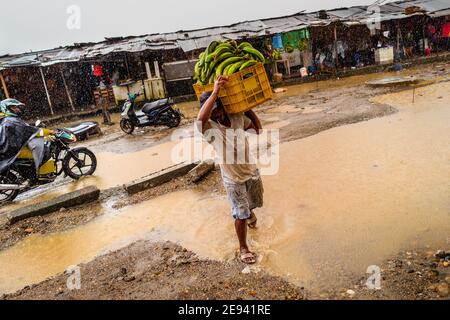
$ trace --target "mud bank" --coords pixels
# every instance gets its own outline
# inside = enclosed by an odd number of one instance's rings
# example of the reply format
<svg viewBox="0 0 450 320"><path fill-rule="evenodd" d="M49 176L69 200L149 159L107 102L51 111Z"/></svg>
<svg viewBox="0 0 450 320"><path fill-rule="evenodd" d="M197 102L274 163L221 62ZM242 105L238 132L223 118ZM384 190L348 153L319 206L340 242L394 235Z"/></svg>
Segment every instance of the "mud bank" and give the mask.
<svg viewBox="0 0 450 320"><path fill-rule="evenodd" d="M64 299L192 299L257 300L262 299L303 300L307 299L332 300L443 300L449 299L450 271L448 264L450 257L450 250L437 250L430 247L401 252L380 263L380 289L369 289L366 284L370 274L360 274L359 280L339 289L311 292L304 288L295 285L282 278L271 276L257 266L246 274L244 265L236 260L226 263L210 260L199 259L195 254L173 243L153 243L146 241L139 241L129 246L102 256L86 264L80 264L80 289L69 290L66 284L72 273L63 273L35 285L28 286L12 294L2 295L0 299L10 300L23 299L48 299L53 300Z"/></svg>
<svg viewBox="0 0 450 320"><path fill-rule="evenodd" d="M241 263L234 261L227 264L209 260L200 260L195 254L172 243L153 243L141 241L120 250L100 257L86 264L80 265L81 285L80 290L71 290L67 289L68 274L62 274L38 284L23 289L14 294L3 296L2 299L187 299L204 300L211 299L242 300L265 299L303 299L307 296L303 290L278 277L271 276L263 271L253 272L246 274L241 271L246 267Z"/></svg>
<svg viewBox="0 0 450 320"><path fill-rule="evenodd" d="M428 247L402 251L386 259L379 267L380 274L379 289L369 289L366 284L371 274L362 275L359 281L355 282L353 286L336 291L323 291L320 295L309 296L310 299L346 299L359 300L448 300L450 295L449 291L450 283L450 270L449 266L450 256L450 250L445 250Z"/></svg>

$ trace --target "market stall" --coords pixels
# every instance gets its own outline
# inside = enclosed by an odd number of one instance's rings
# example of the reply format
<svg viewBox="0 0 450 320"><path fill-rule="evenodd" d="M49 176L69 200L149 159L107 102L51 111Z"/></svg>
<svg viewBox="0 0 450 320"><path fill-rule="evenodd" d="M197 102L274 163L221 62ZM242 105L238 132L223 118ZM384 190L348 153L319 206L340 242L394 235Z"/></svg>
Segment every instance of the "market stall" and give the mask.
<svg viewBox="0 0 450 320"><path fill-rule="evenodd" d="M275 52L273 55L273 71L275 75L282 74L284 78L286 78L305 75L304 70L313 65L310 37L310 33L308 28L304 28L304 29L282 33L273 36L272 41L273 49Z"/></svg>

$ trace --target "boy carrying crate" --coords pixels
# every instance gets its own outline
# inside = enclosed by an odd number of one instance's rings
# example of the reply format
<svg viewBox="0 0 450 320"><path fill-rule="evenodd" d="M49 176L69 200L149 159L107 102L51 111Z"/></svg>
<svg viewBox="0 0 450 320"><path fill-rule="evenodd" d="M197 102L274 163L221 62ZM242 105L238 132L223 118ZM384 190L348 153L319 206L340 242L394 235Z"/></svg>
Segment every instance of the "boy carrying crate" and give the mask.
<svg viewBox="0 0 450 320"><path fill-rule="evenodd" d="M257 219L252 209L263 207L263 184L258 170L255 164L250 163L249 146L244 131L253 129L258 133L262 130L261 122L253 111L249 110L244 113L228 114L218 98L219 92L228 79L222 75L216 79L213 92L204 92L200 97L200 104L201 108L197 118L197 127L207 141L212 144L218 156L223 181L232 209L232 215L235 220L235 228L240 247L240 259L243 263L252 264L256 262L256 255L249 250L247 243L247 227L256 228Z"/></svg>

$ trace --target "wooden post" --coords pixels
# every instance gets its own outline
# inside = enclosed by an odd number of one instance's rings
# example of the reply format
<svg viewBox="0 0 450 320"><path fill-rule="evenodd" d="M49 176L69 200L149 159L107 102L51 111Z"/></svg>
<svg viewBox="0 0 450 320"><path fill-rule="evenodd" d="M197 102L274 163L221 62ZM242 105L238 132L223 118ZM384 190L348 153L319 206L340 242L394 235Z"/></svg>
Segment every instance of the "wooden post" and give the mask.
<svg viewBox="0 0 450 320"><path fill-rule="evenodd" d="M10 98L9 93L7 89L6 83L2 73L0 71L0 79L1 83L5 96L7 99Z"/></svg>
<svg viewBox="0 0 450 320"><path fill-rule="evenodd" d="M426 28L425 24L426 20L424 15L422 18L422 42L423 50L423 54L425 57L426 48L425 50L426 41L425 37L426 33L425 28Z"/></svg>
<svg viewBox="0 0 450 320"><path fill-rule="evenodd" d="M147 75L147 79L150 80L152 79L152 75L150 67L149 62L145 62L145 66Z"/></svg>
<svg viewBox="0 0 450 320"><path fill-rule="evenodd" d="M401 36L400 25L398 21L396 22L397 30L397 34L396 38L397 42L397 53L399 56L400 58L400 34Z"/></svg>
<svg viewBox="0 0 450 320"><path fill-rule="evenodd" d="M334 31L333 29L334 37L334 49L333 49L335 57L335 69L337 73L338 61L339 60L338 58L337 41L337 26L338 25L334 24Z"/></svg>
<svg viewBox="0 0 450 320"><path fill-rule="evenodd" d="M159 64L157 60L155 60L154 63L155 73L155 77L159 79L161 78L159 67Z"/></svg>
<svg viewBox="0 0 450 320"><path fill-rule="evenodd" d="M50 109L52 115L54 115L53 107L52 104L50 96L48 90L45 78L42 67L39 67L40 72L46 94L48 102Z"/></svg>
<svg viewBox="0 0 450 320"><path fill-rule="evenodd" d="M65 79L62 67L61 65L59 69L62 78L66 93L70 103L72 110L75 111L74 105L71 97L70 92Z"/></svg>
<svg viewBox="0 0 450 320"><path fill-rule="evenodd" d="M128 61L128 57L126 53L125 54L125 60L124 58L126 66L126 67L128 78L129 79L131 79L129 67Z"/></svg>

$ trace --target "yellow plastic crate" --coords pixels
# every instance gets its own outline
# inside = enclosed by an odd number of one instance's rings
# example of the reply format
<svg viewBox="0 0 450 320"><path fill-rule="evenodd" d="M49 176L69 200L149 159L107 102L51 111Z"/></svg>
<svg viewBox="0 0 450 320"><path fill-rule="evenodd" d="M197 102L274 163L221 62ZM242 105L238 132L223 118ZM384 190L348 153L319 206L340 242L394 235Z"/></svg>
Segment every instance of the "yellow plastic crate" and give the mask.
<svg viewBox="0 0 450 320"><path fill-rule="evenodd" d="M219 97L227 112L231 114L247 111L271 99L273 95L272 89L263 64L260 63L228 76L228 80L224 87L220 90ZM197 85L193 85L198 99L203 92L213 91L214 87L214 84L202 85Z"/></svg>

